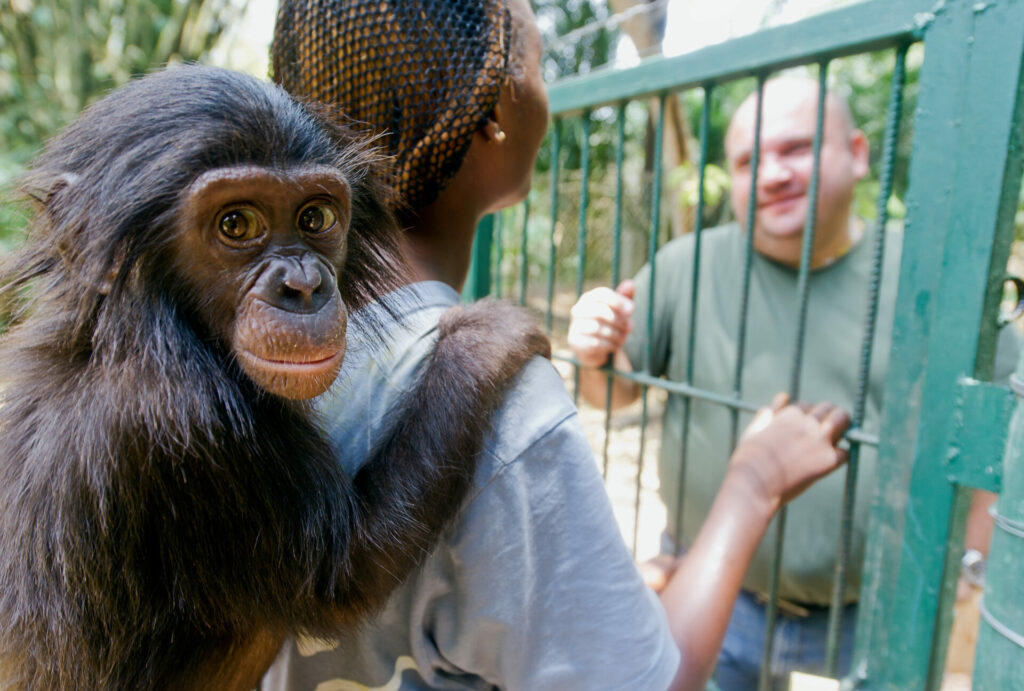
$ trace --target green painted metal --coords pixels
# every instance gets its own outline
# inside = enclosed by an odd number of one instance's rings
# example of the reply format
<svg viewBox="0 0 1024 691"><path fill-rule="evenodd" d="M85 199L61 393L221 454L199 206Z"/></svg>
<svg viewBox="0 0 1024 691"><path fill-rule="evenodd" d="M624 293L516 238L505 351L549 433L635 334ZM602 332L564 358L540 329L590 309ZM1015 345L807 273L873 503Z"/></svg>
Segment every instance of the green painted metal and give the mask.
<svg viewBox="0 0 1024 691"><path fill-rule="evenodd" d="M655 165L651 193L651 211L649 231L649 252L648 261L651 266L648 292L652 305L655 298L655 269L654 258L657 252L661 214L662 171L661 165ZM644 385L642 389L641 422L641 430L635 484L634 505L638 516L642 486L643 461L649 411L649 387ZM658 116L655 132L654 150L652 160L660 162L662 160L667 94L662 92L659 97ZM638 542L639 520L634 519L632 549L635 557ZM649 372L651 359L651 343L647 342L645 350L644 370ZM647 333L653 333L653 312L647 314Z"/></svg>
<svg viewBox="0 0 1024 691"><path fill-rule="evenodd" d="M589 204L590 147L590 139L592 127L592 120L588 111L582 115L581 148L581 176L578 221L578 266L576 292L578 296L582 294L586 269L587 211Z"/></svg>
<svg viewBox="0 0 1024 691"><path fill-rule="evenodd" d="M523 217L521 243L520 268L520 288L519 301L520 305L526 305L526 300L528 277L528 227L530 207L529 196L523 203Z"/></svg>
<svg viewBox="0 0 1024 691"><path fill-rule="evenodd" d="M613 234L613 251L611 267L611 286L617 286L620 281L622 229L623 169L625 141L625 103L619 103L616 112L615 184ZM606 381L602 477L607 479L610 459L609 448L611 433L611 405L613 386L613 374L609 373ZM610 355L608 366L612 364Z"/></svg>
<svg viewBox="0 0 1024 691"><path fill-rule="evenodd" d="M710 114L712 106L712 86L704 88L703 106L699 136L700 146L700 156L698 174L698 194L695 215L693 263L691 269L691 282L685 383L689 385L693 381L696 347L697 321L699 289L700 265L705 197L705 176L708 159L708 135L710 128ZM683 434L680 455L678 488L676 498L676 506L682 508L685 494L688 459L688 447L692 397L683 397L682 426ZM683 536L683 510L676 510L675 536Z"/></svg>
<svg viewBox="0 0 1024 691"><path fill-rule="evenodd" d="M503 250L504 246L503 233L506 221L507 211L500 211L494 214L493 245L494 246L493 253L494 259L492 263L493 268L492 285L491 291L495 298L502 298L502 276Z"/></svg>
<svg viewBox="0 0 1024 691"><path fill-rule="evenodd" d="M582 114L581 149L581 176L578 221L578 238L577 243L578 263L576 292L577 298L582 295L586 271L587 217L587 210L589 206L590 144L592 121L589 111ZM573 387L573 400L578 406L579 392L579 368L574 366L573 371L574 382Z"/></svg>
<svg viewBox="0 0 1024 691"><path fill-rule="evenodd" d="M1021 576L1021 566L1024 562L1024 398L1019 394L1015 402L1011 425L1003 459L1004 487L995 507L995 526L987 563L986 586L981 606L982 615L974 670L973 687L976 691L1000 691L1019 687L1024 677L1024 580ZM1016 374L1010 381L1015 389L1024 394L1024 354L1021 355Z"/></svg>
<svg viewBox="0 0 1024 691"><path fill-rule="evenodd" d="M552 124L551 131L550 195L550 232L547 295L547 304L545 325L549 334L552 330L553 320L553 307L556 266L556 245L555 241L558 219L558 194L561 122L560 118L555 118Z"/></svg>
<svg viewBox="0 0 1024 691"><path fill-rule="evenodd" d="M922 68L907 200L908 213L885 405L879 459L878 495L872 513L855 655L855 672L868 688L935 688L939 680L947 630L936 623L950 604L938 595L950 591L962 538L958 512L965 500L948 482L943 470L955 408L955 388L959 376L990 377L998 308L996 283L1001 283L1012 227L1011 218L1020 183L1019 97L1024 36L1024 3L1012 2L946 3L932 17L924 34L926 60Z"/></svg>
<svg viewBox="0 0 1024 691"><path fill-rule="evenodd" d="M475 232L470 269L461 296L463 300L469 302L485 297L490 293L491 283L491 265L490 260L492 251L495 219L493 214L487 214L479 223Z"/></svg>
<svg viewBox="0 0 1024 691"><path fill-rule="evenodd" d="M1009 388L968 378L959 381L956 397L957 404L952 438L946 468L947 478L951 483L998 493L1002 486L1002 456L1007 440L1008 428L1014 408L1014 398Z"/></svg>
<svg viewBox="0 0 1024 691"><path fill-rule="evenodd" d="M742 375L745 359L747 322L752 266L754 221L756 213L757 191L757 182L760 159L760 145L763 110L763 98L766 75L762 72L758 78L754 138L750 162L751 179L745 228L743 279L737 329L737 345L733 393L735 398L740 399L742 392ZM731 448L735 447L739 432L739 409L733 408L731 412Z"/></svg>
<svg viewBox="0 0 1024 691"><path fill-rule="evenodd" d="M879 195L876 204L876 231L868 293L864 333L861 350L855 406L851 416L851 426L858 429L864 421L874 343L875 330L879 306L879 293L885 248L886 233L885 229L888 223L888 202L892 190L897 144L901 121L907 50L908 44L897 47L888 103L886 129L884 133ZM853 441L850 447L845 479L838 553L831 600L826 645L826 674L832 678L837 675L841 617L852 542L854 502L858 476L861 445Z"/></svg>
<svg viewBox="0 0 1024 691"><path fill-rule="evenodd" d="M633 69L604 74L598 73L565 80L551 87L549 97L552 112L563 114L657 94L667 90L700 87L707 83L719 83L742 77L757 76L768 66L775 70L895 46L921 35L945 5L959 3L932 0L873 0L858 3L792 24L761 31L683 55L645 61ZM960 3L969 5L990 3Z"/></svg>

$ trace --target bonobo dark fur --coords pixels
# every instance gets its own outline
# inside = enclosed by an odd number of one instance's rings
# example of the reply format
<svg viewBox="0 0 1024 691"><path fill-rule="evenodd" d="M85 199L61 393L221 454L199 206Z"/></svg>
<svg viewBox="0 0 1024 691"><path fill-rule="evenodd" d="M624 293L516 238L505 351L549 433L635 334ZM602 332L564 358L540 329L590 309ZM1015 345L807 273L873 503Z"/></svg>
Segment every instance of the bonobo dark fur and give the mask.
<svg viewBox="0 0 1024 691"><path fill-rule="evenodd" d="M344 263L331 268L347 308L359 307L403 283L394 222L387 209L387 192L376 180L377 161L362 142L297 105L280 89L251 78L211 68L181 67L144 77L100 101L46 147L23 186L40 206L27 245L2 269L0 291L26 299L26 307L0 345L0 688L87 689L248 688L261 676L283 634L294 631L325 632L351 624L380 604L428 552L469 488L484 433L509 381L532 355L548 353L548 342L519 310L496 302L450 312L442 320L439 342L417 385L395 416L391 437L353 478L347 477L329 448L309 404L269 394L244 375L224 335L229 320L219 285L196 285L172 258L180 246L183 191L204 171L243 165L283 171L308 163L338 168L349 185L352 209Z"/></svg>

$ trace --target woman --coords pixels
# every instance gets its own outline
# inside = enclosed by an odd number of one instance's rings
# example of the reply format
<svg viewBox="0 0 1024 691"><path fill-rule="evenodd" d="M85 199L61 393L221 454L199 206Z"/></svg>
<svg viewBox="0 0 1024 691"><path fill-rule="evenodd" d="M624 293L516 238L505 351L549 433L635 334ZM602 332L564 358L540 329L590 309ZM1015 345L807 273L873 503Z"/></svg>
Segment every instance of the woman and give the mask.
<svg viewBox="0 0 1024 691"><path fill-rule="evenodd" d="M700 537L661 593L663 608L643 582L621 538L591 452L564 386L551 364L538 358L526 368L498 415L470 497L461 516L421 569L396 593L382 613L338 641L289 641L264 681L264 689L358 688L419 689L641 689L702 688L713 666L744 569L776 509L844 458L834 445L847 424L845 414L824 403L808 412L779 400L760 418L775 417L766 428L749 431L736 450L723 488ZM382 148L394 157L394 179L406 227L404 246L415 280L393 296L401 324L384 347L351 348L343 377L323 404L325 420L345 459L367 455L388 405L405 390L430 347L440 313L457 302L469 265L474 230L483 215L524 199L547 121L547 100L540 74L541 40L527 0L283 0L273 46L275 79L298 98L321 102L379 135Z"/></svg>

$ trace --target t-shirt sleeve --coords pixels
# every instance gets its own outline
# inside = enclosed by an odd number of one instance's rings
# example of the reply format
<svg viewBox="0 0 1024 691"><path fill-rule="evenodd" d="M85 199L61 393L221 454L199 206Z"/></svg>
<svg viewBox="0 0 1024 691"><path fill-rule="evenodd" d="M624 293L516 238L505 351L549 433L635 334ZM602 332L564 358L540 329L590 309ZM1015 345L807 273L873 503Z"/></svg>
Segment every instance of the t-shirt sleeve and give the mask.
<svg viewBox="0 0 1024 691"><path fill-rule="evenodd" d="M651 264L644 265L633 279L635 287L633 320L634 327L623 348L635 371L647 371L654 376L666 375L671 353L674 320L681 315L685 318L689 289L680 278L690 275L691 264L688 239L684 237L671 242L658 252L655 259L653 300L651 282Z"/></svg>
<svg viewBox="0 0 1024 691"><path fill-rule="evenodd" d="M456 613L450 620L435 620L432 631L438 651L450 663L503 689L541 691L548 689L666 689L678 665L678 652L668 630L665 614L653 593L643 583L621 536L591 450L562 385L549 363L543 363L547 374L532 366L528 375L550 380L542 388L536 380L526 386L535 397L540 390L565 397L567 415L531 442L516 458L507 461L472 501L447 554L454 602L438 610ZM518 418L529 410L506 410L502 425L515 427ZM527 398L511 405L530 406Z"/></svg>

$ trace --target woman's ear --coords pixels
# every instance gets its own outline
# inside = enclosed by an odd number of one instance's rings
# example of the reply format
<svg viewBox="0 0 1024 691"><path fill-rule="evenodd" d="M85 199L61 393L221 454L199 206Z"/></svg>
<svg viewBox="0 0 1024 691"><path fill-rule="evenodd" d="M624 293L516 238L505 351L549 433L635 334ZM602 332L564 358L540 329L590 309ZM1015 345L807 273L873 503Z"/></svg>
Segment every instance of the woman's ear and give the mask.
<svg viewBox="0 0 1024 691"><path fill-rule="evenodd" d="M506 135L500 125L501 115L499 106L496 105L491 115L481 127L480 132L485 139L490 143L494 143L501 144L506 139Z"/></svg>

